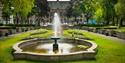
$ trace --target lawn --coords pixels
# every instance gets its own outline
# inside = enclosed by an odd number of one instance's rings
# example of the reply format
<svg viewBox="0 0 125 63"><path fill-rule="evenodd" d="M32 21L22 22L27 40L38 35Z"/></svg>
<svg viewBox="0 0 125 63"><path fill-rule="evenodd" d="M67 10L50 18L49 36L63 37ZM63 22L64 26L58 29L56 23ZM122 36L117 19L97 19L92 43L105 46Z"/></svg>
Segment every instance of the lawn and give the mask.
<svg viewBox="0 0 125 63"><path fill-rule="evenodd" d="M91 40L97 43L99 47L98 48L98 52L96 56L96 60L89 60L91 61L86 60L72 61L65 62L65 61L63 62L45 62L47 63L125 63L125 44L124 44L117 40L109 39L109 38L94 34L90 32L82 31L78 30L76 30L75 29L76 33L78 31L80 33L84 34L83 38L84 37L87 37L93 39ZM12 50L12 48L13 44L17 43L19 41L24 38L31 36L32 33L37 32L39 31L34 31L32 32L27 32L15 35L4 39L0 39L0 63L46 63L40 61L36 61L20 60L13 60L13 58L11 54ZM74 31L75 30L73 30L65 30L64 33L64 35L68 36L70 36L70 34L68 35L68 33L66 32L70 31ZM47 33L43 35L42 34L38 35L38 36L42 35L40 36L46 36L47 38L46 34L49 36L51 35L50 31L50 29L48 33ZM37 36L35 35L34 35L35 37Z"/></svg>
<svg viewBox="0 0 125 63"><path fill-rule="evenodd" d="M125 32L125 27L120 27L122 28L116 29L116 31L121 32Z"/></svg>

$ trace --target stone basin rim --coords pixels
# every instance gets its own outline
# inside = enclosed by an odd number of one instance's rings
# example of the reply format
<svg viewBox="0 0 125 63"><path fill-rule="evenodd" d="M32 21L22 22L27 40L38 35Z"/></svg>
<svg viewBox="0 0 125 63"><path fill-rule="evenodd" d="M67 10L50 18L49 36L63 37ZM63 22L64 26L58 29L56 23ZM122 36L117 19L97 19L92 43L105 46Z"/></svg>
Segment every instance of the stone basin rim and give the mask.
<svg viewBox="0 0 125 63"><path fill-rule="evenodd" d="M12 47L14 50L14 54L25 54L36 55L49 56L60 56L64 55L62 56L67 55L73 55L78 54L91 53L96 53L96 48L98 47L97 44L89 40L81 39L76 38L76 40L79 40L87 42L91 44L91 47L89 48L85 51L81 51L69 53L63 54L44 54L40 53L28 52L23 52L23 51L19 46L20 44L30 41L34 40L38 40L38 38L35 38L33 39L21 41L17 43Z"/></svg>

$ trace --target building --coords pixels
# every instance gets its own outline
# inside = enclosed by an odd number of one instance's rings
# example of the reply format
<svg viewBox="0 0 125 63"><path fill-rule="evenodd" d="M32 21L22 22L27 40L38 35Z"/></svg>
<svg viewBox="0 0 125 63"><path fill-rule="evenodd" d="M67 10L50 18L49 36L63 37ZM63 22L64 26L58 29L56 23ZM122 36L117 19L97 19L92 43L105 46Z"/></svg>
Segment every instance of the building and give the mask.
<svg viewBox="0 0 125 63"><path fill-rule="evenodd" d="M67 10L70 5L71 7L71 0L47 0L50 11L49 12L49 17L50 23L52 21L53 17L53 16L55 12L59 14L61 18L62 23L65 21L66 17L65 18L66 13L66 9Z"/></svg>
<svg viewBox="0 0 125 63"><path fill-rule="evenodd" d="M49 15L52 16L53 16L53 13L57 12L58 14L59 12L60 16L64 16L66 11L66 10L70 5L71 0L47 0L48 2L48 3L50 10Z"/></svg>
<svg viewBox="0 0 125 63"><path fill-rule="evenodd" d="M51 22L53 18L53 16L55 12L59 14L61 18L61 22L64 24L68 24L69 23L70 24L74 22L75 24L76 21L74 20L76 20L74 16L73 18L73 16L69 18L69 17L66 16L66 15L68 8L72 7L76 5L81 2L83 1L81 0L47 0L50 11L49 12L49 22ZM79 24L80 23L84 21L83 17L84 16L80 17L81 16L77 17L77 25L79 20Z"/></svg>

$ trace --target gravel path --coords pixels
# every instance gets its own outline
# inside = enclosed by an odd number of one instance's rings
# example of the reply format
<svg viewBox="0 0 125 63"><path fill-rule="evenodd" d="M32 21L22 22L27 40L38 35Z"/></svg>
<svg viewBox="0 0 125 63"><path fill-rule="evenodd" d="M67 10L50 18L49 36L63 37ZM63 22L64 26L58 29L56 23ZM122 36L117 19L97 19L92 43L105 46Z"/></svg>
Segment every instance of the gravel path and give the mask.
<svg viewBox="0 0 125 63"><path fill-rule="evenodd" d="M116 37L107 36L102 34L95 33L91 32L88 32L93 34L95 35L103 37L107 39L112 40L123 43L124 44L125 44L125 40L124 39L120 39ZM89 31L84 30L82 31L87 32Z"/></svg>

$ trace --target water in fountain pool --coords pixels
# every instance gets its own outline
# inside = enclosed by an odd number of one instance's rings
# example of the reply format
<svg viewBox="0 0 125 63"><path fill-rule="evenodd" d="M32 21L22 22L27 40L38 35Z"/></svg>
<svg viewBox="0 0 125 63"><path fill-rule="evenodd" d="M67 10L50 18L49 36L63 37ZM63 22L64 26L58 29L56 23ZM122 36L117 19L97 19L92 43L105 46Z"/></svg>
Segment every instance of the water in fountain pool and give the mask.
<svg viewBox="0 0 125 63"><path fill-rule="evenodd" d="M68 53L70 53L70 49L75 46L72 45L74 44L62 43L58 43L59 47L60 48L56 51L53 51L53 47L52 49L53 45L53 43L48 43L46 44L42 44L36 47L36 49L46 49L48 52L48 54L56 54L54 53L58 54L62 54L63 52L63 54Z"/></svg>
<svg viewBox="0 0 125 63"><path fill-rule="evenodd" d="M51 42L45 41L47 42L41 43L43 42L38 42L31 44L30 44L26 46L21 47L21 49L25 52L31 52L45 54L67 54L73 52L82 51L87 49L82 47L83 48L79 48L79 45L78 44L67 42L69 43L65 42L60 42L59 40L58 44L59 46L57 50L53 51L53 43ZM83 46L84 46L84 45L83 44ZM28 47L27 48L27 46L28 46Z"/></svg>

